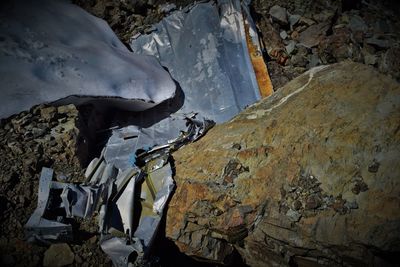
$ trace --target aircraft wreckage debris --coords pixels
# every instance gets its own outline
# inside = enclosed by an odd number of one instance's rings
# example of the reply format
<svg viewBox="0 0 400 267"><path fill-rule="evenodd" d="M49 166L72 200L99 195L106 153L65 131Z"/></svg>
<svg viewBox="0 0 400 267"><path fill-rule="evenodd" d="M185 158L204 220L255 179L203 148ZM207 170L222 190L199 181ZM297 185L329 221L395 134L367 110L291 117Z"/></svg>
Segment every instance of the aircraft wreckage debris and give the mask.
<svg viewBox="0 0 400 267"><path fill-rule="evenodd" d="M49 244L56 242L65 242L73 240L73 227L69 219L74 217L87 218L93 216L95 212L99 210L98 222L100 231L100 246L111 258L115 266L127 266L130 261L135 260L139 262L146 256L153 242L162 217L165 206L175 186L172 176L172 169L170 161L170 153L189 142L193 142L202 136L215 124L211 121L206 120L202 122L188 117L188 128L182 135L164 145L141 152L137 155L137 165L132 165L125 170L115 168L113 164L108 163L104 157L107 147L103 151L100 158L94 158L89 165L85 174L87 180L81 184L75 184L53 181L53 169L43 167L40 179L38 202L37 208L25 225L27 241ZM135 214L135 210L141 210L140 215ZM134 251L137 258L131 258ZM138 220L138 225L134 226L136 220Z"/></svg>
<svg viewBox="0 0 400 267"><path fill-rule="evenodd" d="M196 3L183 10L174 11L159 24L155 25L156 31L139 37L131 42L132 49L141 56L155 56L162 65L167 67L171 75L179 84L175 97L168 99L163 93L164 100L172 101L179 96L178 91L183 90L184 100L178 111L171 112L169 105L160 104L154 107L153 111L146 107L137 107L141 112L138 119L124 127L110 127L111 135L98 158L94 158L87 167L85 174L86 180L82 183L76 184L53 181L53 169L43 168L40 179L38 203L37 207L25 226L26 236L29 241L47 244L74 241L74 218L97 218L100 236L99 243L102 249L111 259L115 266L126 266L134 262L139 265L146 260L160 224L166 205L175 187L170 153L186 144L198 140L217 123L225 122L250 105L272 93L272 87L262 55L262 48L247 4L236 0L225 1ZM180 30L175 34L170 34L177 26ZM184 62L178 58L186 58ZM170 50L176 51L171 55Z"/></svg>

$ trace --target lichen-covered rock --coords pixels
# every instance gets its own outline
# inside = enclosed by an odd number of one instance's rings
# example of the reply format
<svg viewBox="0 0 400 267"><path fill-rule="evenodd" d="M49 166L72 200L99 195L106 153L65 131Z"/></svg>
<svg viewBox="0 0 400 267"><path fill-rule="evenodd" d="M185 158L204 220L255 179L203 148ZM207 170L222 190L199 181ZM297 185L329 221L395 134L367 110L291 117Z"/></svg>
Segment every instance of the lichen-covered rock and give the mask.
<svg viewBox="0 0 400 267"><path fill-rule="evenodd" d="M400 84L379 73L371 67L355 63L345 62L339 64L313 69L290 82L271 97L252 106L231 121L216 127L198 142L189 145L174 153L177 189L170 203L166 223L166 234L186 254L214 262L227 262L234 251L239 252L246 263L252 266L270 266L296 264L300 266L321 265L380 265L391 262L400 250L400 166L399 158L400 144Z"/></svg>

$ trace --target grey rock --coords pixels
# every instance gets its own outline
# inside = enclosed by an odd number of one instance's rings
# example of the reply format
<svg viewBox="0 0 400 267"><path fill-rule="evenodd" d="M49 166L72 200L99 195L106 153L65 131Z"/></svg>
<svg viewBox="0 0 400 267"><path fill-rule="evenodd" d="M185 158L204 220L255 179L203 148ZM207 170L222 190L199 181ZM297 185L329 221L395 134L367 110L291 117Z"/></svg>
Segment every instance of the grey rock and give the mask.
<svg viewBox="0 0 400 267"><path fill-rule="evenodd" d="M321 12L313 15L313 19L314 19L318 22L322 22L331 21L333 17L334 17L336 12L333 10L324 10Z"/></svg>
<svg viewBox="0 0 400 267"><path fill-rule="evenodd" d="M348 25L350 29L354 32L356 31L360 31L364 32L368 30L368 27L364 20L359 16L357 15L353 15L355 16L351 16L349 20L349 25Z"/></svg>
<svg viewBox="0 0 400 267"><path fill-rule="evenodd" d="M288 24L287 13L286 9L277 5L275 5L270 9L269 13L274 20L283 25L287 25Z"/></svg>
<svg viewBox="0 0 400 267"><path fill-rule="evenodd" d="M389 21L382 19L380 19L376 21L374 25L374 32L379 34L384 33L392 32L396 30L394 30L392 25L387 22Z"/></svg>
<svg viewBox="0 0 400 267"><path fill-rule="evenodd" d="M298 23L301 17L300 15L295 14L293 15L289 15L289 24L291 29Z"/></svg>
<svg viewBox="0 0 400 267"><path fill-rule="evenodd" d="M364 59L364 64L371 65L375 65L377 63L378 59L376 55L375 54L371 54L364 49L363 48L362 52Z"/></svg>
<svg viewBox="0 0 400 267"><path fill-rule="evenodd" d="M288 36L288 35L286 31L282 31L280 32L280 36L284 41Z"/></svg>
<svg viewBox="0 0 400 267"><path fill-rule="evenodd" d="M306 26L310 26L316 24L316 22L312 19L305 17L301 16L303 17L300 17L299 24L306 25Z"/></svg>
<svg viewBox="0 0 400 267"><path fill-rule="evenodd" d="M288 216L290 220L294 222L298 222L300 219L302 215L297 211L290 209L289 209L286 214L286 216Z"/></svg>
<svg viewBox="0 0 400 267"><path fill-rule="evenodd" d="M355 201L351 201L353 202L346 202L345 205L348 209L358 209L359 207L357 202Z"/></svg>
<svg viewBox="0 0 400 267"><path fill-rule="evenodd" d="M368 171L372 173L374 173L378 172L380 165L381 164L374 159L372 163L368 166Z"/></svg>
<svg viewBox="0 0 400 267"><path fill-rule="evenodd" d="M392 75L395 79L400 79L400 59L399 61L400 55L400 47L392 47L387 50L382 56L380 61L379 62L379 70L384 73L386 73Z"/></svg>
<svg viewBox="0 0 400 267"><path fill-rule="evenodd" d="M54 118L54 117L57 113L57 108L56 108L52 106L48 107L47 107L40 110L41 115L44 120L49 121Z"/></svg>
<svg viewBox="0 0 400 267"><path fill-rule="evenodd" d="M328 32L329 26L330 28L329 23L321 23L313 25L312 25L302 32L300 34L299 39L299 43L305 46L306 47L311 48L317 46L320 42L326 35L327 30Z"/></svg>
<svg viewBox="0 0 400 267"><path fill-rule="evenodd" d="M367 38L365 39L365 43L366 43L370 45L374 46L378 48L385 49L389 48L391 45L390 41L388 40L382 39L378 39L378 38L374 36L375 37Z"/></svg>
<svg viewBox="0 0 400 267"><path fill-rule="evenodd" d="M83 260L82 259L79 255L75 255L75 262L78 264L82 264Z"/></svg>
<svg viewBox="0 0 400 267"><path fill-rule="evenodd" d="M314 53L309 56L309 63L307 67L310 68L312 68L318 65L319 65L320 61L319 57L317 53Z"/></svg>
<svg viewBox="0 0 400 267"><path fill-rule="evenodd" d="M65 266L73 263L75 257L74 254L68 244L64 243L60 244L54 244L50 246L48 250L44 253L43 265L46 266Z"/></svg>
<svg viewBox="0 0 400 267"><path fill-rule="evenodd" d="M287 53L290 54L294 51L296 44L296 42L292 40L289 41L289 42L285 47Z"/></svg>

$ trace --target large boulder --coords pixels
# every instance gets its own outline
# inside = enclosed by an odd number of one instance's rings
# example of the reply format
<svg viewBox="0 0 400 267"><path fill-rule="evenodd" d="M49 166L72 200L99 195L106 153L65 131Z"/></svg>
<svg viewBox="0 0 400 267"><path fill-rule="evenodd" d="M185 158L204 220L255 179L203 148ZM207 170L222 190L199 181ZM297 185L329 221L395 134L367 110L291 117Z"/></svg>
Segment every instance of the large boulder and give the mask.
<svg viewBox="0 0 400 267"><path fill-rule="evenodd" d="M199 141L189 145L174 153L177 189L170 203L166 223L166 233L184 253L208 261L227 263L237 251L246 263L252 266L271 266L292 264L300 266L323 265L380 265L392 263L400 249L400 88L399 84L368 66L355 63L345 62L339 64L315 68L297 78L279 90L275 95L252 106L229 122L217 126Z"/></svg>

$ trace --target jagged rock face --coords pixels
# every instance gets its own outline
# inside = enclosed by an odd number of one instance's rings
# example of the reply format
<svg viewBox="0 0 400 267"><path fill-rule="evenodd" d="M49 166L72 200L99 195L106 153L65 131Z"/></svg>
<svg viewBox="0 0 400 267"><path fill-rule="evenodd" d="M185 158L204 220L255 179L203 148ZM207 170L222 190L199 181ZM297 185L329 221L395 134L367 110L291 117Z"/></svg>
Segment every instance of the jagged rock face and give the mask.
<svg viewBox="0 0 400 267"><path fill-rule="evenodd" d="M339 64L313 69L290 82L271 97L254 105L228 123L217 126L198 142L189 145L174 153L177 189L169 205L166 226L166 233L184 253L206 260L226 263L234 251L239 252L246 263L252 266L269 266L296 264L300 266L321 265L356 265L371 264L380 265L390 262L394 254L400 251L400 166L399 162L400 140L400 88L399 84L370 67L355 63L345 62Z"/></svg>

